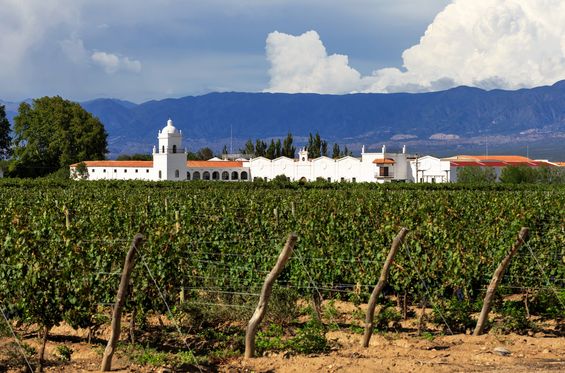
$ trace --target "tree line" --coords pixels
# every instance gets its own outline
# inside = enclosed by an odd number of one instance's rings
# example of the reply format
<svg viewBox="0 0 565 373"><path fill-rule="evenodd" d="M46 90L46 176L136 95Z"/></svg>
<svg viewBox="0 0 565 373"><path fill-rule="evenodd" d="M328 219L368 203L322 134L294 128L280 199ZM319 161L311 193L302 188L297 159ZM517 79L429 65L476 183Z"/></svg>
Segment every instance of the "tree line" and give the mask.
<svg viewBox="0 0 565 373"><path fill-rule="evenodd" d="M289 132L287 136L283 139L271 139L269 145L263 140L259 139L255 140L248 139L244 146L240 151L243 155L258 157L264 157L271 160L281 157L295 158L296 148L294 145L294 140L293 135ZM309 154L309 158L317 158L323 156L328 156L328 142L322 139L318 131L316 134L309 133L308 141L305 147ZM339 144L334 143L331 157L334 159L352 155L352 152L345 146L342 151Z"/></svg>

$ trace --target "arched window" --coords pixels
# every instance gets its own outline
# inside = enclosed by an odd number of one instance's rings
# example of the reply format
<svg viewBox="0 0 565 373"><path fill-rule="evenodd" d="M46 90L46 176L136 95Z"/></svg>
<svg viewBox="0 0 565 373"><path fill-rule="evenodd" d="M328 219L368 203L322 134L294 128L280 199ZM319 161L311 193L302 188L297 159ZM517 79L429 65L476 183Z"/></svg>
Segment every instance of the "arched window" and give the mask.
<svg viewBox="0 0 565 373"><path fill-rule="evenodd" d="M176 145L173 145L172 151L173 150L172 152L175 153L177 152L177 148Z"/></svg>
<svg viewBox="0 0 565 373"><path fill-rule="evenodd" d="M215 171L212 174L212 180L219 180L219 172Z"/></svg>
<svg viewBox="0 0 565 373"><path fill-rule="evenodd" d="M190 172L187 172L187 180L191 180L191 176Z"/></svg>
<svg viewBox="0 0 565 373"><path fill-rule="evenodd" d="M165 153L165 148L163 144L162 149L162 153Z"/></svg>
<svg viewBox="0 0 565 373"><path fill-rule="evenodd" d="M175 170L175 178L179 178L180 177L180 173L179 170Z"/></svg>
<svg viewBox="0 0 565 373"><path fill-rule="evenodd" d="M201 178L200 172L199 171L195 171L193 174L193 180L200 180Z"/></svg>
<svg viewBox="0 0 565 373"><path fill-rule="evenodd" d="M248 180L248 173L246 171L242 171L240 176L241 180Z"/></svg>
<svg viewBox="0 0 565 373"><path fill-rule="evenodd" d="M223 171L222 174L222 180L226 181L229 180L229 173L227 171Z"/></svg>
<svg viewBox="0 0 565 373"><path fill-rule="evenodd" d="M231 175L231 179L234 180L238 180L238 176L239 176L237 171L233 171Z"/></svg>
<svg viewBox="0 0 565 373"><path fill-rule="evenodd" d="M210 180L210 173L207 171L206 170L203 174L203 179L206 180Z"/></svg>

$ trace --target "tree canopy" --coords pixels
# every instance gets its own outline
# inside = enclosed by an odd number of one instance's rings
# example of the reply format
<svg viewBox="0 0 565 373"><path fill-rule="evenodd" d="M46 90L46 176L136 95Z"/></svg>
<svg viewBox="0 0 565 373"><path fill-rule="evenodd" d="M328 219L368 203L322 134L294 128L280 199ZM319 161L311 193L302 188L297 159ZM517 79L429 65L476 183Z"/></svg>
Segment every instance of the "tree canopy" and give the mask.
<svg viewBox="0 0 565 373"><path fill-rule="evenodd" d="M10 128L10 124L6 116L5 107L4 105L0 105L0 160L5 159L9 157L11 153L11 145Z"/></svg>
<svg viewBox="0 0 565 373"><path fill-rule="evenodd" d="M16 175L29 177L42 176L81 161L104 159L107 152L107 134L103 125L99 120L76 103L54 96L56 97L45 97L33 100L32 106L27 103L20 104L17 115L14 119L14 158L9 171Z"/></svg>

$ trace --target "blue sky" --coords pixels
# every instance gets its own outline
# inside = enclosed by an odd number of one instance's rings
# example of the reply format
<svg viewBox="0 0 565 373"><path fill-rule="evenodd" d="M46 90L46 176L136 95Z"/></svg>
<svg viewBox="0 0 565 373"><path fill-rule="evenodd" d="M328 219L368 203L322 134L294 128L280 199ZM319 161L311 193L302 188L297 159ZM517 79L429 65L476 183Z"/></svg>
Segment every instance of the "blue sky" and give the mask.
<svg viewBox="0 0 565 373"><path fill-rule="evenodd" d="M0 0L0 99L11 100L58 94L74 100L85 100L100 97L113 97L135 101L200 94L212 91L259 91L332 93L418 91L436 90L460 84L474 85L485 88L516 88L550 83L563 78L565 47L564 35L565 8L560 0L346 0L142 0ZM515 74L509 74L503 67L516 63ZM544 31L545 39L540 40L540 30ZM518 56L515 45L523 49ZM524 63L531 64L524 73ZM549 46L540 49L540 42Z"/></svg>

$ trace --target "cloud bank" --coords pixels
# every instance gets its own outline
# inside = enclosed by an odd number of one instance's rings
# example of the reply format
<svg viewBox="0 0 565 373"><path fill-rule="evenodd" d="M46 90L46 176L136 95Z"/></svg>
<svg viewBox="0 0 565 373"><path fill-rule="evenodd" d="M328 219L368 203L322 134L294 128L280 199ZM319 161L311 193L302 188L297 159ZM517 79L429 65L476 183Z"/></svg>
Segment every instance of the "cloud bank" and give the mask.
<svg viewBox="0 0 565 373"><path fill-rule="evenodd" d="M370 92L418 92L439 90L461 85L474 86L487 89L497 88L512 89L552 84L565 78L565 2L561 0L456 0L437 15L417 44L402 53L403 69L392 67L375 70L369 75L363 76L349 64L347 55L328 54L317 32L310 31L298 36L275 32L269 34L266 41L267 58L271 65L269 86L265 91L294 93L303 92L331 93Z"/></svg>

